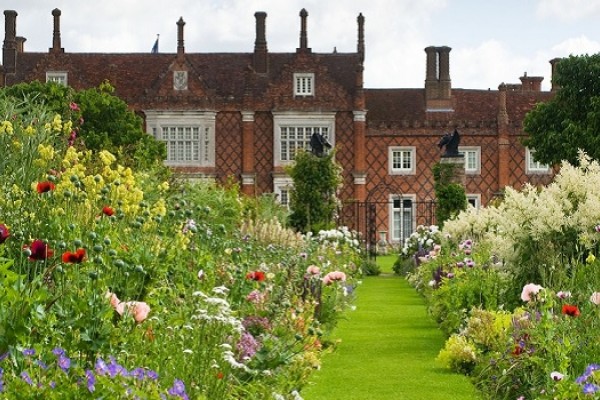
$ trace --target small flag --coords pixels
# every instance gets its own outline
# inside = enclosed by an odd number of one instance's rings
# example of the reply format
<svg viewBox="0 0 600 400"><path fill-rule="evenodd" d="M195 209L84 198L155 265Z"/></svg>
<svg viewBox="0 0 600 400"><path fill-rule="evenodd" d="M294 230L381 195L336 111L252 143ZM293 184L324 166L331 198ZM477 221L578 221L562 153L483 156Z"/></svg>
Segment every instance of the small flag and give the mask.
<svg viewBox="0 0 600 400"><path fill-rule="evenodd" d="M155 42L151 50L152 55L153 54L158 53L159 38L159 34L157 34L157 37Z"/></svg>

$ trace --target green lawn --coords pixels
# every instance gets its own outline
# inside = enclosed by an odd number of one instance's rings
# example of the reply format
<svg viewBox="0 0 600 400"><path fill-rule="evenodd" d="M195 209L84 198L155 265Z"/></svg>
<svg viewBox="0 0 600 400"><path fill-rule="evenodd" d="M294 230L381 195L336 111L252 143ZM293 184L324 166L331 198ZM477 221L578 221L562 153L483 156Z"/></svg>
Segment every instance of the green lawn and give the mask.
<svg viewBox="0 0 600 400"><path fill-rule="evenodd" d="M362 285L357 288L357 310L348 312L346 320L342 320L334 332L334 337L342 339L335 352L325 355L321 370L314 374L309 385L300 393L305 400L384 400L388 399L423 400L477 400L477 393L466 377L451 373L434 360L444 343L444 337L427 314L423 300L403 278L396 276L365 277ZM388 256L377 259L384 272L391 272L392 257Z"/></svg>

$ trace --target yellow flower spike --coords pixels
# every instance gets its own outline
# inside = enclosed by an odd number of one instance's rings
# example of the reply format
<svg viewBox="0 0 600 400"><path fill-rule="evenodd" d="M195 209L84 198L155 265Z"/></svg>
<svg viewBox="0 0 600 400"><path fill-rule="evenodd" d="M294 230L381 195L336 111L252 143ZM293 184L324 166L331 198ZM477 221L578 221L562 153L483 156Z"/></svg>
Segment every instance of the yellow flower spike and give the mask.
<svg viewBox="0 0 600 400"><path fill-rule="evenodd" d="M61 132L62 130L62 118L60 114L56 114L54 118L52 124L52 130L54 130L56 132Z"/></svg>
<svg viewBox="0 0 600 400"><path fill-rule="evenodd" d="M165 181L158 185L158 190L161 191L166 191L168 190L170 186L168 182L166 181Z"/></svg>
<svg viewBox="0 0 600 400"><path fill-rule="evenodd" d="M0 134L5 133L9 135L12 135L14 132L14 130L11 122L6 120L0 124Z"/></svg>
<svg viewBox="0 0 600 400"><path fill-rule="evenodd" d="M29 135L33 135L35 132L35 130L31 124L24 129L25 134Z"/></svg>
<svg viewBox="0 0 600 400"><path fill-rule="evenodd" d="M18 140L14 140L12 143L12 146L17 150L19 150L23 148L23 144L19 141Z"/></svg>
<svg viewBox="0 0 600 400"><path fill-rule="evenodd" d="M114 162L116 161L116 157L111 153L109 151L103 150L98 154L102 162L105 166L109 166Z"/></svg>
<svg viewBox="0 0 600 400"><path fill-rule="evenodd" d="M597 258L593 255L595 254L590 253L586 259L586 263L588 264L592 264L595 260Z"/></svg>
<svg viewBox="0 0 600 400"><path fill-rule="evenodd" d="M43 144L39 144L38 147L38 152L43 160L53 160L55 155L54 147L52 146L47 146Z"/></svg>
<svg viewBox="0 0 600 400"><path fill-rule="evenodd" d="M73 122L69 120L69 121L66 122L63 127L63 132L66 134L70 133L72 129L73 125Z"/></svg>

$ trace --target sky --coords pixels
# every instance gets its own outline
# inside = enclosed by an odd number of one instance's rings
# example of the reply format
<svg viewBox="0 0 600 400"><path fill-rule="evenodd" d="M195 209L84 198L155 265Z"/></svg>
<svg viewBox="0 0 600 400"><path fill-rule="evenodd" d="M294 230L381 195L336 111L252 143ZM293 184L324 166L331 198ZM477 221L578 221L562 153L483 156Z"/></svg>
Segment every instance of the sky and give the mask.
<svg viewBox="0 0 600 400"><path fill-rule="evenodd" d="M501 83L519 83L522 75L543 77L542 90L549 90L551 82L551 58L600 53L600 0L168 0L1 0L1 9L17 11L17 35L26 38L25 51L46 52L52 45L53 18L51 12L55 7L61 10L61 43L66 52L149 52L159 34L159 53L175 53L177 48L177 22L181 16L186 23L184 29L185 51L189 53L253 52L255 36L255 11L267 12L266 27L267 44L269 52L294 52L299 45L300 21L299 12L303 7L308 13L307 26L308 46L316 53L343 52L356 52L358 39L357 17L361 12L365 19L365 57L364 84L365 88L424 88L426 57L424 49L429 46L450 46L450 75L453 88L496 90Z"/></svg>

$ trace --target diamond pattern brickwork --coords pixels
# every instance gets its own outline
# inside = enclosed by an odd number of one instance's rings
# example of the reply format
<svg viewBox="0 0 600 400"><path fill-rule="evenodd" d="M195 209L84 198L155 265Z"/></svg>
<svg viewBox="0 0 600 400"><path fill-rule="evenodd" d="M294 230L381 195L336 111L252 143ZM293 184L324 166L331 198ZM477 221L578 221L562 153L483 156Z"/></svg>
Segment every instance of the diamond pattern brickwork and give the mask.
<svg viewBox="0 0 600 400"><path fill-rule="evenodd" d="M255 129L254 133L255 143L255 160L256 182L256 195L273 191L273 178L272 174L274 162L273 122L269 113L263 112L257 112L255 115Z"/></svg>
<svg viewBox="0 0 600 400"><path fill-rule="evenodd" d="M233 176L238 180L242 170L242 125L240 112L220 112L217 117L216 124L216 152L215 156L216 168L218 172L217 178L219 182L224 183L227 181L228 177Z"/></svg>

